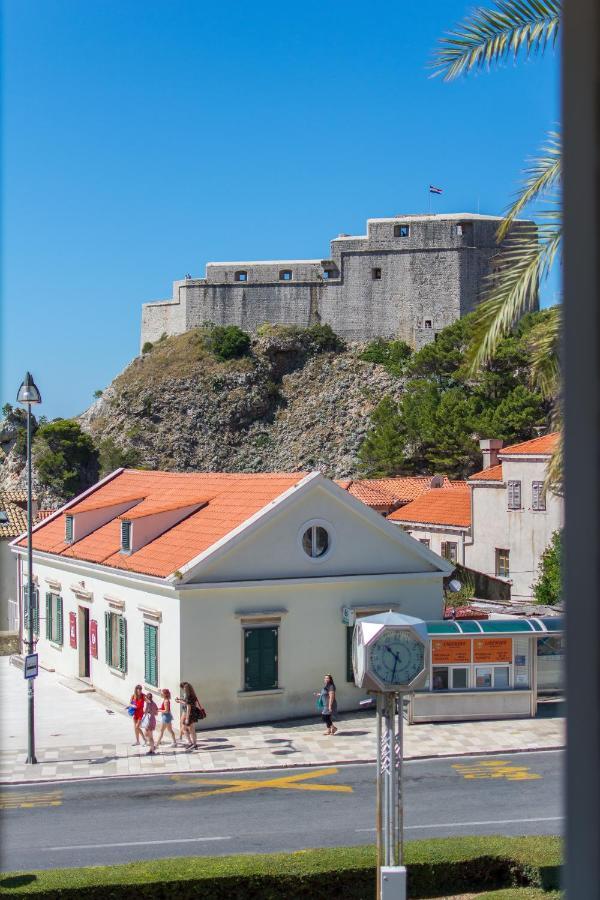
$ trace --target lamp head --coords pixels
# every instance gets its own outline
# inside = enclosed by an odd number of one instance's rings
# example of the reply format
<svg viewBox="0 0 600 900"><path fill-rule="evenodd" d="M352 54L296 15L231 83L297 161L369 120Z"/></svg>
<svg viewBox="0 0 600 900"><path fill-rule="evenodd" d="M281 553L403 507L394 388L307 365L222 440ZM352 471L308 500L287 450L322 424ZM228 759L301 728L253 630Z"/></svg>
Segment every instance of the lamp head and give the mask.
<svg viewBox="0 0 600 900"><path fill-rule="evenodd" d="M17 396L17 402L24 404L42 403L42 400L40 392L35 383L31 374L27 372L24 380L19 389Z"/></svg>

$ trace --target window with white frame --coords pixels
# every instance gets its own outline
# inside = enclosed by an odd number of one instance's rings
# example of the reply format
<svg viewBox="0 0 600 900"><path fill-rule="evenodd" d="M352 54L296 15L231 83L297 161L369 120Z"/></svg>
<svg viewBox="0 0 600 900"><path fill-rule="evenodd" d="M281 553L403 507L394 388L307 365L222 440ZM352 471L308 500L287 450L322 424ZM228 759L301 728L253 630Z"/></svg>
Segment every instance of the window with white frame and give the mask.
<svg viewBox="0 0 600 900"><path fill-rule="evenodd" d="M504 665L492 665L488 666L475 666L475 687L481 689L493 689L500 690L510 688L510 666Z"/></svg>
<svg viewBox="0 0 600 900"><path fill-rule="evenodd" d="M127 624L123 615L120 613L112 612L105 612L105 655L106 663L111 667L125 673L127 670Z"/></svg>
<svg viewBox="0 0 600 900"><path fill-rule="evenodd" d="M302 546L305 553L310 557L314 559L320 558L326 554L330 545L330 537L326 528L318 524L313 524L304 531L302 538Z"/></svg>
<svg viewBox="0 0 600 900"><path fill-rule="evenodd" d="M62 599L59 595L52 593L46 593L46 639L54 643L63 645L63 603Z"/></svg>
<svg viewBox="0 0 600 900"><path fill-rule="evenodd" d="M543 481L532 481L532 509L535 511L546 511L546 501L545 486Z"/></svg>
<svg viewBox="0 0 600 900"><path fill-rule="evenodd" d="M456 542L451 542L445 541L441 543L441 556L449 561L454 564L458 563L457 562L457 548L458 546Z"/></svg>
<svg viewBox="0 0 600 900"><path fill-rule="evenodd" d="M469 666L433 666L432 675L432 688L434 691L449 690L463 690L468 688L468 680Z"/></svg>
<svg viewBox="0 0 600 900"><path fill-rule="evenodd" d="M514 510L521 509L521 480L511 480L507 482L508 500L508 509Z"/></svg>

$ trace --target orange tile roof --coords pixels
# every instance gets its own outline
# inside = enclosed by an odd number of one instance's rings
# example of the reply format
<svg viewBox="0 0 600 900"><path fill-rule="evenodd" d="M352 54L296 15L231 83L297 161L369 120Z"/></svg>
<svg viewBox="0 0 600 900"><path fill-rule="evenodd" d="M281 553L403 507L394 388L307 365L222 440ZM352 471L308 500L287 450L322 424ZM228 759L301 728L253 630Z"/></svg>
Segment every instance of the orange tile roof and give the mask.
<svg viewBox="0 0 600 900"><path fill-rule="evenodd" d="M528 441L502 448L499 452L500 457L507 455L551 455L554 451L558 443L559 437L559 432L554 432Z"/></svg>
<svg viewBox="0 0 600 900"><path fill-rule="evenodd" d="M116 568L164 578L182 568L193 559L301 481L307 473L267 473L253 474L152 472L141 470L124 470L93 490L88 498L97 501L119 503L122 497L141 496L157 505L175 502L180 506L197 502L199 497L211 497L207 504L130 555L120 554L120 524L117 517L74 544L65 543L64 514L40 525L33 535L33 549L63 556L102 564ZM78 508L75 502L66 512Z"/></svg>
<svg viewBox="0 0 600 900"><path fill-rule="evenodd" d="M130 521L166 512L192 507L204 506L213 499L214 494L209 497L205 497L190 498L160 502L151 499L143 500L137 505L118 516L119 520L123 520Z"/></svg>
<svg viewBox="0 0 600 900"><path fill-rule="evenodd" d="M395 522L408 523L423 523L468 528L471 524L471 503L470 492L465 482L459 482L448 488L435 488L431 489L410 503L390 514L387 519Z"/></svg>
<svg viewBox="0 0 600 900"><path fill-rule="evenodd" d="M354 481L342 482L338 481L339 486L347 490L352 495L369 506L375 508L388 508L398 504L405 504L413 500L430 489L433 476L416 476L412 477L398 477L375 479L362 479ZM444 475L444 487L449 487L452 483Z"/></svg>
<svg viewBox="0 0 600 900"><path fill-rule="evenodd" d="M144 496L138 493L128 496L123 495L117 499L113 496L108 498L98 497L95 493L79 502L69 508L69 514L74 514L108 508L128 502L140 502L144 500Z"/></svg>
<svg viewBox="0 0 600 900"><path fill-rule="evenodd" d="M473 481L481 480L486 481L502 481L502 464L499 464L485 469L470 476L468 480Z"/></svg>

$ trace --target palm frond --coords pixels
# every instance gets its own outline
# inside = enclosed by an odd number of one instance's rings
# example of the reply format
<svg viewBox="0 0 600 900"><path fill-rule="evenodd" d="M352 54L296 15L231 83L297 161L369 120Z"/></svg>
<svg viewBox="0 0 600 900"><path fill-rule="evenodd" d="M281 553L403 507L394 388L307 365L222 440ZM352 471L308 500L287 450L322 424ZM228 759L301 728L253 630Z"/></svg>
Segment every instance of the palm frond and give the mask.
<svg viewBox="0 0 600 900"><path fill-rule="evenodd" d="M528 342L531 355L530 379L533 387L540 391L544 398L557 403L560 395L560 375L559 350L562 322L562 311L560 306L554 306L548 310L547 316L536 326L531 331Z"/></svg>
<svg viewBox="0 0 600 900"><path fill-rule="evenodd" d="M550 459L546 473L545 483L546 487L551 489L553 493L563 496L563 446L562 429L561 427L559 440Z"/></svg>
<svg viewBox="0 0 600 900"><path fill-rule="evenodd" d="M533 160L531 165L525 172L526 177L519 193L513 204L507 212L497 234L498 243L505 239L514 221L527 205L541 196L557 189L561 181L562 169L561 151L562 152L560 133L550 131L547 136L547 143L542 149L543 155Z"/></svg>
<svg viewBox="0 0 600 900"><path fill-rule="evenodd" d="M440 40L440 44L433 63L436 75L442 74L445 80L451 80L466 72L490 67L507 59L512 55L515 60L522 52L528 57L534 52L543 52L549 43L555 44L560 29L561 21L561 0L496 0L495 8L478 8L453 31Z"/></svg>
<svg viewBox="0 0 600 900"><path fill-rule="evenodd" d="M534 308L537 301L539 283L546 277L560 248L562 233L559 211L550 211L543 216L546 220L537 225L526 223L514 228L498 258L499 272L489 278L490 289L476 310L473 340L467 354L467 365L473 373L491 359L500 341L511 329L523 313Z"/></svg>

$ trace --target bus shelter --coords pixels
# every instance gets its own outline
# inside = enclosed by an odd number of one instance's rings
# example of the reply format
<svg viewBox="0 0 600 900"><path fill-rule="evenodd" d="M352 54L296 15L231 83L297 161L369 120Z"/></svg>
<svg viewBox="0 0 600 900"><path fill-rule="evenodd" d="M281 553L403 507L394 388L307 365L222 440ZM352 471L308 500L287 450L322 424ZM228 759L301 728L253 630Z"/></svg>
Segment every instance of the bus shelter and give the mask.
<svg viewBox="0 0 600 900"><path fill-rule="evenodd" d="M561 691L564 656L563 637L564 622L561 617L545 618L514 618L483 620L453 620L431 621L426 623L431 645L428 679L425 688L411 696L408 706L408 720L410 724L423 722L530 717L536 716L539 694Z"/></svg>

